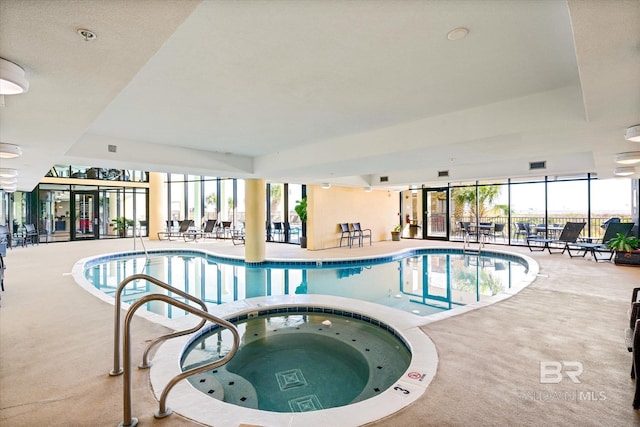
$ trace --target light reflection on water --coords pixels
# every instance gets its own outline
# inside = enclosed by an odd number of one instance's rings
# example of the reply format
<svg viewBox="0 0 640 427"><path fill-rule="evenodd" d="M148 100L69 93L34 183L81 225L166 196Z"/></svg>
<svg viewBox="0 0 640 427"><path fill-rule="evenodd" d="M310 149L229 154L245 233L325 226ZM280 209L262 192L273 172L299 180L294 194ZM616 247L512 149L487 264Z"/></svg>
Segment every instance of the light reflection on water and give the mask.
<svg viewBox="0 0 640 427"><path fill-rule="evenodd" d="M346 266L325 266L277 265L245 266L240 262L214 258L203 253L173 251L150 254L149 261L142 255L131 255L98 261L86 269L85 276L94 286L108 295L114 296L118 284L132 274L147 274L212 304L221 304L254 297L299 294L317 294L339 296L376 303L424 316L482 300L521 284L527 272L527 267L515 257L497 254L491 256L446 252L415 255L383 263L352 263ZM149 293L165 293L167 291L145 281L134 281L123 290L122 300L129 303ZM149 311L171 318L179 317L187 313L170 305L150 301L145 308Z"/></svg>

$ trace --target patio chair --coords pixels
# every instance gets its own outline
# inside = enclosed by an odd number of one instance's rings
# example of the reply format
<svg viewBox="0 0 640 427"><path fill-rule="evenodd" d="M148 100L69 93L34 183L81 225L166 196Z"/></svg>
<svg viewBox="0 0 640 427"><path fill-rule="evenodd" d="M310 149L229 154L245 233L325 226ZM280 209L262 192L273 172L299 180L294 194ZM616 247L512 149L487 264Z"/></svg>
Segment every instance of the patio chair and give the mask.
<svg viewBox="0 0 640 427"><path fill-rule="evenodd" d="M614 255L614 251L609 248L607 244L610 240L616 237L618 233L628 236L634 225L634 223L627 222L629 223L615 222L615 221L608 224L601 242L578 242L570 244L567 249L570 257L576 257L580 256L585 257L587 253L591 253L594 260L597 261L610 261ZM597 258L597 254L604 254L608 254L608 257ZM577 252L572 254L572 250Z"/></svg>
<svg viewBox="0 0 640 427"><path fill-rule="evenodd" d="M529 237L527 240L527 245L531 251L543 251L547 249L551 255L553 253L552 249L562 250L554 253L564 253L568 248L569 244L575 244L579 236L586 224L585 222L567 222L564 227L560 235L557 239L542 238L536 237Z"/></svg>
<svg viewBox="0 0 640 427"><path fill-rule="evenodd" d="M356 223L352 223L352 227L354 236L359 240L359 245L362 246L365 238L369 238L370 246L372 245L371 237L372 239L371 229L362 229L360 223L358 222Z"/></svg>
<svg viewBox="0 0 640 427"><path fill-rule="evenodd" d="M39 244L39 234L37 230L36 229L34 224L26 224L24 225L25 233L23 241L23 246L28 246L29 243L34 244Z"/></svg>
<svg viewBox="0 0 640 427"><path fill-rule="evenodd" d="M6 225L0 225L0 245L4 244L6 246L4 247L12 248L12 235L8 226Z"/></svg>
<svg viewBox="0 0 640 427"><path fill-rule="evenodd" d="M495 223L493 229L493 230L490 235L494 241L495 241L498 235L500 235L504 241L506 238L504 230L506 225L505 223Z"/></svg>
<svg viewBox="0 0 640 427"><path fill-rule="evenodd" d="M472 235L477 237L477 231L473 230L470 222L460 222L461 229L463 240L470 239Z"/></svg>
<svg viewBox="0 0 640 427"><path fill-rule="evenodd" d="M207 220L204 227L201 231L195 230L189 230L181 234L183 238L184 238L185 242L190 241L194 241L200 238L215 237L215 228L217 224L217 220Z"/></svg>
<svg viewBox="0 0 640 427"><path fill-rule="evenodd" d="M163 240L161 236L163 236L168 240L172 240L171 237L181 237L188 232L189 228L193 225L193 220L182 220L177 231L170 230L163 232L158 232L157 234L159 240Z"/></svg>
<svg viewBox="0 0 640 427"><path fill-rule="evenodd" d="M534 233L529 224L521 222L516 222L514 229L514 239L519 240L517 239L521 238L526 241L530 238L538 237L536 233Z"/></svg>
<svg viewBox="0 0 640 427"><path fill-rule="evenodd" d="M207 220L203 229L203 237L206 238L211 238L215 237L215 231L217 224L217 220L214 220L210 219L208 220Z"/></svg>
<svg viewBox="0 0 640 427"><path fill-rule="evenodd" d="M272 235L273 241L276 241L276 237L278 238L277 241L281 241L282 243L285 239L284 238L284 231L283 223L281 222L274 222L273 224Z"/></svg>
<svg viewBox="0 0 640 427"><path fill-rule="evenodd" d="M351 230L348 223L343 223L339 224L341 230L341 234L339 244L340 248L342 245L343 239L347 239L348 246L351 248L353 243L353 239L357 238Z"/></svg>
<svg viewBox="0 0 640 427"><path fill-rule="evenodd" d="M233 245L244 245L245 243L245 230L244 223L239 223L238 228L233 229L231 233L231 237Z"/></svg>

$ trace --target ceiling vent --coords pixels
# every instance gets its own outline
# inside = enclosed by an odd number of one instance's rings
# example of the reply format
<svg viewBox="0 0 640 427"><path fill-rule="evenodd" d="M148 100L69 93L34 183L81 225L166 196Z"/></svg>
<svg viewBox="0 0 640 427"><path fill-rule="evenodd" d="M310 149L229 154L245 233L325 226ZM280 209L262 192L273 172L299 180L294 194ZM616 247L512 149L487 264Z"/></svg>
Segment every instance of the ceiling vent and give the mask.
<svg viewBox="0 0 640 427"><path fill-rule="evenodd" d="M534 162L530 162L529 165L529 169L532 170L542 169L546 169L546 161L538 161Z"/></svg>
<svg viewBox="0 0 640 427"><path fill-rule="evenodd" d="M110 145L112 144L108 145L108 152L115 153L117 152L117 146L115 145Z"/></svg>
<svg viewBox="0 0 640 427"><path fill-rule="evenodd" d="M389 181L389 177L387 176L380 176L380 182L387 182Z"/></svg>
<svg viewBox="0 0 640 427"><path fill-rule="evenodd" d="M438 177L449 177L449 171L447 170L445 171L438 171Z"/></svg>

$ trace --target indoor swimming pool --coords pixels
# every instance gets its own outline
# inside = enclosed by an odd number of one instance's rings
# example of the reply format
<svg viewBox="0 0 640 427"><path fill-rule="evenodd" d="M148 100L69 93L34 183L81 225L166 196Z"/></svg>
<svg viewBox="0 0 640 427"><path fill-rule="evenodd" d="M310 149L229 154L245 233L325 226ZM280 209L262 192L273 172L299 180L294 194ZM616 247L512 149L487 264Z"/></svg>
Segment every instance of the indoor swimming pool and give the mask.
<svg viewBox="0 0 640 427"><path fill-rule="evenodd" d="M405 311L420 316L426 316L485 300L501 293L516 291L530 282L528 261L522 257L498 252L468 253L451 249L415 249L401 255L383 257L366 260L287 262L267 262L257 265L245 265L242 261L214 256L202 251L183 250L150 252L148 258L142 253L124 253L94 258L85 263L84 278L105 295L114 295L119 283L131 274L147 274L201 299L208 304L217 305L256 297L290 295L330 295L370 302ZM146 281L133 281L123 290L122 302L129 303L147 294L165 291ZM148 304L146 310L171 318L183 316L186 312L162 305Z"/></svg>

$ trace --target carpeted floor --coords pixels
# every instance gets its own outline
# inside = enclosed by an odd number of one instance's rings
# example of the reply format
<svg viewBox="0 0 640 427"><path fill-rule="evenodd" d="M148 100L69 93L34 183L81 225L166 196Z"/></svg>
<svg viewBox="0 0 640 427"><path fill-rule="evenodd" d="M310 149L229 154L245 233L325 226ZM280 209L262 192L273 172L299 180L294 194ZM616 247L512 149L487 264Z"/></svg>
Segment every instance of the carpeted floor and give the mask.
<svg viewBox="0 0 640 427"><path fill-rule="evenodd" d="M635 384L630 378L631 354L626 351L622 333L627 323L626 313L632 288L640 283L640 268L618 267L610 263L596 263L587 259L571 259L566 255L530 254L527 249L498 247L532 255L540 264L540 277L529 287L513 297L488 307L422 326L422 330L435 342L439 357L438 371L427 391L416 403L372 426L537 426L548 425L623 426L640 425L640 420L631 405ZM107 376L112 364L113 307L82 290L68 273L80 257L132 249L132 240L125 240L59 243L10 250L7 259L6 286L0 310L0 426L114 426L122 421L122 380ZM196 424L178 415L159 420L152 417L158 405L150 390L147 371L135 371L133 385L133 414L141 420L139 425L192 426ZM287 245L268 245L267 256L290 258L359 256L396 250L402 246L434 245L425 241L378 242L369 248L328 250L311 252ZM558 384L542 384L540 377L540 363L568 362L564 370L573 371L580 363L583 369L575 384L566 374ZM133 335L134 355L140 355L146 341L160 334L165 328L137 318ZM233 247L229 241L198 246L219 253L241 254L242 247ZM179 242L147 242L148 247L179 246Z"/></svg>

